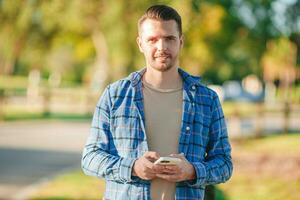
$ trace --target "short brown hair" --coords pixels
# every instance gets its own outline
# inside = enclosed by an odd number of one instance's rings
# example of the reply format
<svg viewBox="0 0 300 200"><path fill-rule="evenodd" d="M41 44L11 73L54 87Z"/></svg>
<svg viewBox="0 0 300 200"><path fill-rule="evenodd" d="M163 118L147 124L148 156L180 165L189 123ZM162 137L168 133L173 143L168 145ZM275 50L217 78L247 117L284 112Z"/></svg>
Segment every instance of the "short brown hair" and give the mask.
<svg viewBox="0 0 300 200"><path fill-rule="evenodd" d="M177 11L171 7L164 5L153 5L147 9L144 15L139 19L138 24L138 30L140 30L140 27L143 22L147 19L164 20L164 21L171 20L175 20L176 23L178 27L179 34L181 37L182 33L182 25L181 18Z"/></svg>

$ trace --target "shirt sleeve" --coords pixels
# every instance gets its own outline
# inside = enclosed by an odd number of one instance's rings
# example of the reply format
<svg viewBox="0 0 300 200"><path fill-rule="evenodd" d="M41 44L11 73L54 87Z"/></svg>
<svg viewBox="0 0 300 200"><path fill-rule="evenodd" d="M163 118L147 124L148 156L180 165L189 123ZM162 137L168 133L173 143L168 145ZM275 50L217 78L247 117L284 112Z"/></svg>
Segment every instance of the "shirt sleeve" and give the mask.
<svg viewBox="0 0 300 200"><path fill-rule="evenodd" d="M206 151L207 154L205 158L204 162L192 162L196 173L196 178L193 182L189 181L187 184L192 187L198 187L206 185L216 184L225 182L232 176L233 166L231 156L231 147L229 142L227 130L224 116L223 112L218 96L215 94L211 108L212 112L212 118L209 130L209 140L208 145Z"/></svg>
<svg viewBox="0 0 300 200"><path fill-rule="evenodd" d="M125 183L133 181L131 177L133 164L134 164L135 160L134 158L127 158L121 157L116 154L112 154L110 148L112 135L111 132L110 123L111 101L109 93L109 85L104 91L97 104L93 117L90 133L85 146L83 152L81 163L82 168L85 174L101 178L105 178L107 180L112 180L120 182Z"/></svg>

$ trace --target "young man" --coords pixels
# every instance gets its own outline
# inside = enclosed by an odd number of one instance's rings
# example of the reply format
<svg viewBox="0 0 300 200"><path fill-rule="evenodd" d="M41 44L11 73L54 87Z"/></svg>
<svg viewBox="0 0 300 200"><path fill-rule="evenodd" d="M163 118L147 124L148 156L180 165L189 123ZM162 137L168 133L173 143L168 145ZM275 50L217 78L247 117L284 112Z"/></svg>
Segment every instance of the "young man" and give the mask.
<svg viewBox="0 0 300 200"><path fill-rule="evenodd" d="M145 55L146 68L132 74L128 77L109 85L105 90L96 107L92 124L91 132L84 150L82 160L82 167L84 172L89 175L105 178L106 183L105 199L203 199L205 186L209 184L215 184L227 181L232 173L231 149L228 138L223 112L216 93L201 84L199 78L190 75L178 67L179 63L178 57L183 44L183 38L181 24L181 18L173 8L162 5L157 5L149 8L139 21L138 25L139 33L137 40L140 51ZM153 164L161 156L171 156L180 158L180 162L176 165L168 166Z"/></svg>

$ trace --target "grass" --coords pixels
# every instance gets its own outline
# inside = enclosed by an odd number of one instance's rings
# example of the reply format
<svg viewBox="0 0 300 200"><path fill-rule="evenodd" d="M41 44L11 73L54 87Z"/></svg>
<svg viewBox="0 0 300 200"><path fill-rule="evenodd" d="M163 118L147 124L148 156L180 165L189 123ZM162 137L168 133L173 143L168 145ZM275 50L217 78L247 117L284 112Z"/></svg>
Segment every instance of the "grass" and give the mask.
<svg viewBox="0 0 300 200"><path fill-rule="evenodd" d="M227 183L218 185L216 192L216 200L275 200L284 199L295 200L300 199L300 184L299 179L289 179L278 176L272 176L262 173L251 173L235 167L233 176ZM86 176L80 171L75 171L58 177L43 187L29 199L61 199L65 200L70 199L101 199L104 191L104 181L91 177ZM236 153L233 152L233 157L240 152L248 152L249 154L256 155L267 154L271 156L280 153L282 154L291 153L286 155L297 155L299 158L300 152L300 133L296 134L286 135L277 135L259 139L253 139L237 142L233 142L233 147Z"/></svg>
<svg viewBox="0 0 300 200"><path fill-rule="evenodd" d="M267 176L258 176L254 174L248 174L236 172L228 183L219 185L219 189L226 194L226 198L222 199L233 200L278 200L285 199L294 200L298 200L300 196L300 182L297 180L287 180L279 178ZM218 198L220 200L223 198Z"/></svg>
<svg viewBox="0 0 300 200"><path fill-rule="evenodd" d="M104 181L99 181L99 179L93 177L89 177L85 175L80 171L74 171L67 174L59 176L49 183L45 185L33 196L28 199L33 200L58 200L79 199L101 199L104 192Z"/></svg>
<svg viewBox="0 0 300 200"><path fill-rule="evenodd" d="M299 164L296 163L300 161L300 133L295 134L281 135L274 135L259 139L251 139L233 142L233 158L242 162L241 159L248 157L257 158L264 158L264 160L252 160L250 166L240 165L236 164L241 168L235 168L232 178L225 184L221 184L217 187L226 195L226 198L220 198L217 200L278 200L283 199L296 200L300 199ZM291 170L284 168L291 165L291 160L293 164ZM280 163L281 160L290 164ZM251 166L254 162L256 166Z"/></svg>
<svg viewBox="0 0 300 200"><path fill-rule="evenodd" d="M8 121L27 120L41 120L39 119L46 120L53 120L51 119L60 120L89 120L89 122L92 118L92 114L84 114L64 113L52 113L32 112L9 112L11 113L7 113L3 116L2 117L3 120Z"/></svg>
<svg viewBox="0 0 300 200"><path fill-rule="evenodd" d="M276 135L272 135L265 137L264 138L243 140L238 142L239 144L235 146L234 150L247 152L265 154L288 155L295 155L300 154L300 133L292 133L294 134L282 135L284 134Z"/></svg>

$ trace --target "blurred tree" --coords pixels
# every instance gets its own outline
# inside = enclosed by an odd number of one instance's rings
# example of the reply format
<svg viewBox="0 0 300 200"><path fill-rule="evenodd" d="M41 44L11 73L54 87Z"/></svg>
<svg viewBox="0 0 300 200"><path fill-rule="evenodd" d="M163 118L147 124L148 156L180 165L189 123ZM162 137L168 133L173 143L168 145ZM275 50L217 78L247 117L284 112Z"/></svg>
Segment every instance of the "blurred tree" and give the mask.
<svg viewBox="0 0 300 200"><path fill-rule="evenodd" d="M215 33L209 32L206 34L202 34L203 38L199 32L194 35L202 42L198 45L194 45L196 40L192 37L190 48L188 47L187 53L185 57L193 57L197 52L206 58L196 57L194 64L199 68L203 68L198 72L204 73L204 77L215 83L221 83L225 80L230 79L235 79L240 80L248 74L253 73L258 75L262 80L262 69L260 62L263 55L266 50L267 42L273 39L278 38L284 35L291 40L298 41L297 47L299 48L299 39L296 39L300 32L299 24L300 20L299 15L300 5L299 1L294 0L288 1L283 1L279 0L275 1L243 1L239 0L225 1L207 1L193 0L192 4L194 19L196 20L195 24L199 24L200 29L208 30L212 27L215 28ZM192 25L187 31L187 38L193 35L196 28ZM207 25L210 23L212 24L219 20L219 25ZM214 16L206 17L207 13ZM193 48L199 48L195 52Z"/></svg>
<svg viewBox="0 0 300 200"><path fill-rule="evenodd" d="M168 4L175 7L183 17L183 28L185 36L185 45L181 57L181 66L196 74L202 74L208 82L221 83L226 80L231 79L240 80L248 74L257 74L262 79L261 59L269 41L283 36L294 43L299 50L300 43L300 18L300 0L253 1L231 0L225 1L209 0L194 0L180 1L160 0L142 1L134 0L130 1L118 0L113 1L95 0L75 0L65 1L55 0L47 1L25 0L0 0L0 38L2 42L0 46L0 73L11 74L28 74L31 69L41 69L44 76L61 77L63 81L82 82L93 85L117 79L134 70L144 65L144 60L136 45L135 36L137 36L137 21L146 8L153 4ZM300 59L300 54L297 50L297 64Z"/></svg>
<svg viewBox="0 0 300 200"><path fill-rule="evenodd" d="M5 74L12 74L14 71L17 64L17 60L19 59L21 52L24 46L27 41L27 36L32 30L32 25L30 22L30 18L32 15L33 5L27 5L25 1L17 0L15 1L0 1L0 22L1 26L0 33L0 39L2 44L0 47L0 58L1 72ZM24 9L20 10L17 8L21 7Z"/></svg>

